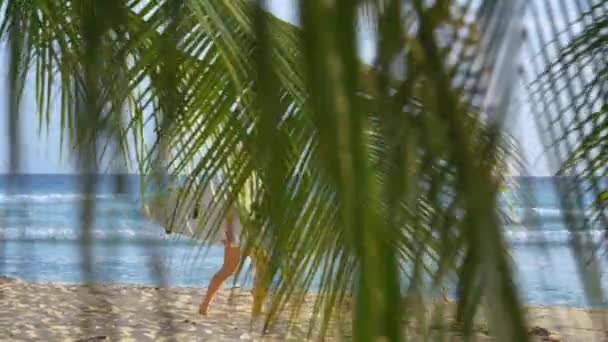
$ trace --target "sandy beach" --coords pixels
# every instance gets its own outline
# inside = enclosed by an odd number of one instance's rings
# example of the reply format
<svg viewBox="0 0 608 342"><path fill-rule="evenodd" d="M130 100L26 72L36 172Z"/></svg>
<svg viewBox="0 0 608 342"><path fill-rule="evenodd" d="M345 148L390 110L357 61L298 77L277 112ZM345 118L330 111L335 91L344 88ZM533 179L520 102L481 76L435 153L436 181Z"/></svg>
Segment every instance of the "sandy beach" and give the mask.
<svg viewBox="0 0 608 342"><path fill-rule="evenodd" d="M313 314L311 310L314 295L307 299L308 306L303 310L301 319L292 329L288 329L288 320L283 316L262 335L262 322L252 322L250 314L252 299L251 292L243 289L222 290L218 295L207 318L196 314L204 288L164 288L144 286L113 284L100 284L92 286L52 283L35 283L9 278L0 278L0 341L238 341L300 341L307 340L308 320ZM608 321L604 310L578 308L533 306L528 308L530 333L537 341L607 341ZM484 324L480 323L476 328L480 340L492 341ZM461 340L458 333L448 329L449 340ZM313 333L312 340L318 339Z"/></svg>
<svg viewBox="0 0 608 342"><path fill-rule="evenodd" d="M308 329L307 320L303 320L288 332L287 319L281 319L263 334L263 321L252 322L250 313L253 300L250 291L243 289L226 289L219 291L206 318L198 314L198 307L205 288L170 288L117 284L97 284L90 286L56 283L35 283L9 278L0 277L0 341L195 341L232 341L239 340L264 341L305 340Z"/></svg>

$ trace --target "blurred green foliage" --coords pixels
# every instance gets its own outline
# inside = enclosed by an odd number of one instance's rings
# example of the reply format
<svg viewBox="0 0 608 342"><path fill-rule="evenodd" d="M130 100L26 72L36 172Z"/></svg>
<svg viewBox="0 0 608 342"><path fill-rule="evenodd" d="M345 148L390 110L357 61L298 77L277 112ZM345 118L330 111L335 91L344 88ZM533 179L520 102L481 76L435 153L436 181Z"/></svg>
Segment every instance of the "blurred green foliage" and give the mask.
<svg viewBox="0 0 608 342"><path fill-rule="evenodd" d="M265 1L53 0L5 1L1 33L10 43L10 122L18 122L20 102L28 75L34 73L40 126L60 119L63 140L76 149L82 172L92 175L85 187L94 191L94 178L102 159L119 160L142 173L142 182L164 182L167 178L186 177L180 206L189 210L214 180L224 210L233 202L243 209L247 250L264 249L269 260L265 283L274 287L266 317L269 323L291 303L302 305L305 293L318 281L317 309L324 333L331 318L352 319L354 339L361 341L419 339L403 320L413 321L428 330L431 325L401 299L419 297L430 303L446 286L459 288L455 318L465 337L473 337L473 321L480 305L485 303L491 334L502 341L525 341L528 337L503 234L497 199L509 171L517 162L516 143L503 131L516 74L520 37L516 22L525 10L525 1L316 0L296 1L298 27L282 21L266 11ZM360 62L358 33L362 26L374 34L375 59L371 66ZM11 130L12 166L17 170L19 135ZM90 229L93 203L85 202L82 229ZM583 151L588 144L599 144L592 132L577 151ZM340 308L354 300L354 308L343 312ZM58 101L61 109L54 113L52 101Z"/></svg>

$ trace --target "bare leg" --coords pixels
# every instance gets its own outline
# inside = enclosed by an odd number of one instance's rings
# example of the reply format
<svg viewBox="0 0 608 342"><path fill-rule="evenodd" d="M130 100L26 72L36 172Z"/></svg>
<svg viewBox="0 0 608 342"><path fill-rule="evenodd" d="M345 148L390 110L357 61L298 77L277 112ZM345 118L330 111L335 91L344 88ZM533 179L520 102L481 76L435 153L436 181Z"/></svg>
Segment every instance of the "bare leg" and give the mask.
<svg viewBox="0 0 608 342"><path fill-rule="evenodd" d="M207 292L200 306L199 311L200 315L207 315L209 305L216 293L227 279L234 273L238 266L240 261L240 247L231 246L227 242L224 253L224 260L222 268L214 275L207 289Z"/></svg>

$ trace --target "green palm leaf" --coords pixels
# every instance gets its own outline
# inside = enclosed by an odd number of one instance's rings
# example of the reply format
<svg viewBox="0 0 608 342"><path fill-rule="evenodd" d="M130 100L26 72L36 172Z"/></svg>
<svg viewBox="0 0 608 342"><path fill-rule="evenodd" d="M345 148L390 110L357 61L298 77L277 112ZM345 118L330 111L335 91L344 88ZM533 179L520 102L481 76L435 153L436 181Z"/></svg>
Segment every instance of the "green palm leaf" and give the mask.
<svg viewBox="0 0 608 342"><path fill-rule="evenodd" d="M274 287L266 317L269 324L291 304L303 305L305 292L318 285L317 309L321 312L323 334L334 314L343 319L342 308L353 300L354 337L367 341L383 335L397 341L403 337L401 318L410 318L401 301L402 296L434 295L455 279L462 293L457 314L468 336L481 297L491 308L490 325L497 337L507 341L527 339L502 235L496 200L509 150L501 125L507 102L487 104L491 96L509 96L511 88L498 86L493 77L511 74L514 63L497 64L504 47L495 41L512 30L509 21L497 21L497 13L516 14L521 2L485 1L477 8L472 0L457 8L441 0L429 7L418 1L339 1L331 6L322 1L299 1L301 29L280 21L251 1L108 1L39 2L7 2L3 29L15 45L15 70L26 70L30 62L35 64L40 122L54 120L50 103L57 85L61 110L59 117L71 143L81 152L83 171L92 172L107 148L128 161L134 156L145 182L185 176L184 193L178 200L181 212L188 212L211 185L217 186L217 210L238 202L246 226L245 250L263 249L269 260L261 281ZM357 56L357 25L360 6L364 6L378 30L377 61L373 67L363 65ZM401 75L390 74L392 64L402 57L405 72ZM145 136L146 127L153 127L155 137ZM90 215L92 203L84 211ZM199 236L207 242L211 235Z"/></svg>

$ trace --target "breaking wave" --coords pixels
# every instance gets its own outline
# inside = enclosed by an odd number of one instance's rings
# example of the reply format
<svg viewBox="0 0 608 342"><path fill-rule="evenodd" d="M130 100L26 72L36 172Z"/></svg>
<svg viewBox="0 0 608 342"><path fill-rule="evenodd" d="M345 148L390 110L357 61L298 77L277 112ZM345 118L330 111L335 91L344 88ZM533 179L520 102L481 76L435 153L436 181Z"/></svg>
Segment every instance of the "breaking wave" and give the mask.
<svg viewBox="0 0 608 342"><path fill-rule="evenodd" d="M128 198L129 195L125 194L99 194L91 195L71 193L52 193L48 194L0 194L0 203L52 203L66 203L82 201L86 199L106 200L113 199L123 199Z"/></svg>

